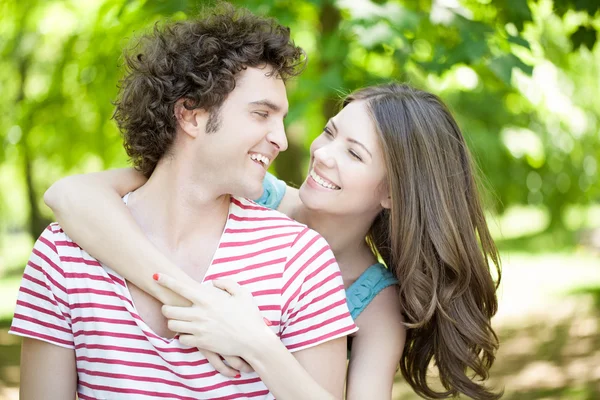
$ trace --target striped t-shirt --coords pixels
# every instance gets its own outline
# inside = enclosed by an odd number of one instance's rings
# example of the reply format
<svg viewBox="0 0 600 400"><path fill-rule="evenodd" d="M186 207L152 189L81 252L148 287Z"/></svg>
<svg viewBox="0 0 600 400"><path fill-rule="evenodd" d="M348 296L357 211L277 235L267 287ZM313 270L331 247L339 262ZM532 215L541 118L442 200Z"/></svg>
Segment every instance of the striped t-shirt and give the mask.
<svg viewBox="0 0 600 400"><path fill-rule="evenodd" d="M57 224L51 224L38 239L24 273L10 333L41 340L75 350L78 379L78 394L80 399L126 399L141 398L206 399L273 398L256 373L243 373L241 378L231 379L219 374L207 361L197 349L184 346L176 338L166 339L155 334L139 317L124 279L108 267L100 264L70 239ZM236 281L251 291L262 314L272 322L271 328L291 352L302 350L351 333L358 330L348 311L341 275L333 254L325 240L316 232L276 211L265 208L245 199L232 197L224 233L203 282L226 277Z"/></svg>

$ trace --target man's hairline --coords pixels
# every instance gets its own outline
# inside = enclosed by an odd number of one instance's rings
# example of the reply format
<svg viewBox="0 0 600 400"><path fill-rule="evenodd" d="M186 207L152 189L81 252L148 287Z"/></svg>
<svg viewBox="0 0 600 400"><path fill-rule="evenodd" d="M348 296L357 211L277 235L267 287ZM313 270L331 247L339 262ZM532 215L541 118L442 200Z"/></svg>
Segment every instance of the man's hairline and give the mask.
<svg viewBox="0 0 600 400"><path fill-rule="evenodd" d="M272 72L276 71L276 67L271 64L267 62L264 62L258 66L253 66L243 65L241 70L234 75L234 87L223 99L219 104L216 104L208 108L201 107L197 107L198 109L202 109L209 114L209 118L212 117L218 119L224 104L236 88L238 88L238 84L243 81L243 71L245 71L249 68L260 69L264 69L270 67L271 70L264 75L269 78L273 77ZM282 78L281 74L277 74L275 79L282 79L284 84L286 83L286 80ZM265 101L265 98L250 102L249 104L254 103ZM179 99L185 101L186 97L184 96Z"/></svg>

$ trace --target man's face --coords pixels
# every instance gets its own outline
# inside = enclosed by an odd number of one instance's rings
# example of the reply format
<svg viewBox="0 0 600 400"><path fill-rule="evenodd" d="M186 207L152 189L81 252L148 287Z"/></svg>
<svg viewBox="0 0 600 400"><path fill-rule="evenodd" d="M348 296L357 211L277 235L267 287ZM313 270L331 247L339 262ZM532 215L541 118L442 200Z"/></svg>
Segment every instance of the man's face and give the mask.
<svg viewBox="0 0 600 400"><path fill-rule="evenodd" d="M236 87L228 96L218 111L214 111L208 122L206 132L198 146L195 159L198 173L202 180L210 179L211 186L221 193L256 199L262 194L262 184L266 171L279 152L287 149L287 140L285 134L283 121L288 111L288 104L285 85L279 77L270 74L271 67L261 68L248 68L240 72L236 79Z"/></svg>

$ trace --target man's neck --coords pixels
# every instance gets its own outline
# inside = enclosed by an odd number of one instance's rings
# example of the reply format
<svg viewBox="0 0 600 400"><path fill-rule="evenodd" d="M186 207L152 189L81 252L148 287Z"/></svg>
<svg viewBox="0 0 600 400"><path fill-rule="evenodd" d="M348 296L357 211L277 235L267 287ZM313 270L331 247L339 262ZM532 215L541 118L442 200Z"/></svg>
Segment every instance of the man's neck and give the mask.
<svg viewBox="0 0 600 400"><path fill-rule="evenodd" d="M169 252L176 252L182 249L194 247L198 240L212 234L221 234L227 219L230 201L230 195L217 193L208 182L199 182L188 165L178 165L177 160L172 159L167 161L159 163L148 182L133 193L128 202L128 206L137 222L152 241Z"/></svg>
<svg viewBox="0 0 600 400"><path fill-rule="evenodd" d="M167 257L171 262L182 270L192 279L201 282L204 278L217 251L227 218L230 201L229 195L217 195L208 182L199 182L190 163L178 165L176 160L172 159L159 164L146 184L130 195L128 206L133 216L153 245ZM130 292L139 314L142 318L155 332L164 337L171 337L175 334L169 330L166 320L161 313L161 303L131 284Z"/></svg>

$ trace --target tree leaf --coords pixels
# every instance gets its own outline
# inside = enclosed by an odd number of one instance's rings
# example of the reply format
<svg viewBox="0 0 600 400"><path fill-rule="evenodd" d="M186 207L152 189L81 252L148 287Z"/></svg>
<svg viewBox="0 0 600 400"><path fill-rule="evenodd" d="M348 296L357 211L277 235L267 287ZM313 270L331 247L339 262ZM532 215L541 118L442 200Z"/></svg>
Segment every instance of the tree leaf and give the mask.
<svg viewBox="0 0 600 400"><path fill-rule="evenodd" d="M570 39L573 45L573 49L577 49L583 45L590 50L592 50L597 40L597 32L593 27L580 26L577 31L573 33L570 37Z"/></svg>

